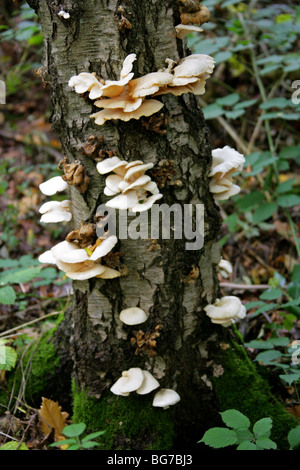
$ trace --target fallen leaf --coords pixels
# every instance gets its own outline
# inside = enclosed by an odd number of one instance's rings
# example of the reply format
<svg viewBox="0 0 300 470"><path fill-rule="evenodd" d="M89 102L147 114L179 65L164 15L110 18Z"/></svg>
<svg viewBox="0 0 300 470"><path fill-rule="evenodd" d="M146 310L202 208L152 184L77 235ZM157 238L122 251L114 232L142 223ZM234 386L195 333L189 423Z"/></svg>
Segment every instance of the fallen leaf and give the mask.
<svg viewBox="0 0 300 470"><path fill-rule="evenodd" d="M39 410L39 422L41 429L45 436L50 432L52 428L55 430L55 439L59 440L63 438L62 431L66 425L66 421L69 415L67 412L61 411L61 407L58 403L46 398L42 397L42 404Z"/></svg>

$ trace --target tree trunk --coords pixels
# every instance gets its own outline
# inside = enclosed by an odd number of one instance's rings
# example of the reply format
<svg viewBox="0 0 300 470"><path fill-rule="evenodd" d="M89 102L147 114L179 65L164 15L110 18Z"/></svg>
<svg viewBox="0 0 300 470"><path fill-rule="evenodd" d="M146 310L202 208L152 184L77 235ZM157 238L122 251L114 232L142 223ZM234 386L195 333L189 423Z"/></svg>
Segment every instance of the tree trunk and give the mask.
<svg viewBox="0 0 300 470"><path fill-rule="evenodd" d="M105 178L97 172L95 160L84 151L91 136L97 136L104 152L112 151L123 160L153 162L155 170L173 169L165 180L157 178L163 197L159 203L174 204L204 204L205 236L203 248L187 251L183 240L165 239L125 239L118 242L116 251L122 253L122 276L111 280L93 279L73 282L74 293L72 315L71 350L73 365L74 420L84 420L91 430L107 429L104 439L106 449L170 449L174 445L185 447L195 446L207 428L219 422L218 411L239 402L243 409L243 400L232 398L236 387L244 398L255 380L258 384L259 394L256 402L270 403L269 392L244 353L236 343L231 330L211 323L202 308L218 297L219 291L216 267L220 259L220 248L216 240L220 226L219 210L208 188L208 175L211 164L211 154L209 136L197 98L191 93L180 96L164 95L158 98L165 105L158 114L165 125L165 132L151 127L150 117L127 121L115 120L98 127L90 116L96 109L90 100L84 99L68 87L69 78L82 72L94 72L105 80L118 80L124 58L133 52L138 57L134 65L135 78L165 67L167 57L176 61L189 54L184 41L176 38L174 26L180 23L178 3L172 0L150 0L143 2L136 0L93 0L86 2L79 0L64 0L63 9L71 14L68 20L57 15L62 5L56 0L31 0L30 4L37 10L42 26L45 50L45 72L49 74L52 97L52 123L60 138L68 162L80 161L91 180L84 195L73 185L69 186L73 217L73 230L94 219L98 206L107 200L103 194ZM142 396L133 393L128 397L116 396L108 390L124 371L133 367L147 369L157 378L161 387L175 389L181 398L180 402L166 410L152 407L153 394ZM142 325L126 326L119 319L120 310L137 305L149 314L149 319ZM154 350L140 349L131 341L137 330L153 334L157 325L161 325ZM255 405L258 417L266 416L267 409L259 411ZM237 366L242 367L242 383L238 375ZM222 403L218 398L218 391L222 391ZM129 27L121 27L121 21Z"/></svg>

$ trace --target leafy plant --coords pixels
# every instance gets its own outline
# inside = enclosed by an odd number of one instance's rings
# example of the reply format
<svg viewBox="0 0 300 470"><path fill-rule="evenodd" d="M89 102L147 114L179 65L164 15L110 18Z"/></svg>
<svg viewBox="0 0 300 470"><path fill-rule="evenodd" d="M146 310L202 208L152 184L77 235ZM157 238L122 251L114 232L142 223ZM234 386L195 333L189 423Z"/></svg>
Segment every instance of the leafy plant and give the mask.
<svg viewBox="0 0 300 470"><path fill-rule="evenodd" d="M17 358L17 352L11 347L6 345L7 341L0 339L0 371L8 371L12 370L15 366Z"/></svg>
<svg viewBox="0 0 300 470"><path fill-rule="evenodd" d="M270 437L272 426L272 418L263 418L257 421L253 426L252 431L250 429L251 424L249 419L239 411L234 409L230 409L220 413L222 420L227 427L215 427L208 430L199 442L214 448L222 448L236 445L236 450L269 450L277 448L277 444L269 438Z"/></svg>
<svg viewBox="0 0 300 470"><path fill-rule="evenodd" d="M63 429L62 434L67 437L67 439L58 441L51 444L50 443L50 447L63 447L67 446L65 450L82 450L89 449L94 447L99 446L99 443L93 440L94 439L104 434L106 431L100 431L89 434L83 437L82 436L86 428L86 423L79 423L77 424L72 424L67 426Z"/></svg>

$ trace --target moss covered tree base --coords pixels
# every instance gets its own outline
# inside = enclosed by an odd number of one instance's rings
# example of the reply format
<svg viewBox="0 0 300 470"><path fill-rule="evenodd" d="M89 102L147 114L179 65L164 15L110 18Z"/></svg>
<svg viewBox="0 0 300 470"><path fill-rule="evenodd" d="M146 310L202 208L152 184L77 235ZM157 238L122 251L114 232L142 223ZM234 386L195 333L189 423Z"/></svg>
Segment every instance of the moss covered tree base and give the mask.
<svg viewBox="0 0 300 470"><path fill-rule="evenodd" d="M165 410L160 408L153 408L150 396L140 396L132 394L127 397L117 396L109 394L97 399L89 396L87 390L81 391L73 384L73 418L74 422L82 422L86 423L89 431L94 432L101 430L106 431L101 440L101 449L106 450L160 450L171 449L173 445L175 434L174 435L173 413L171 408Z"/></svg>
<svg viewBox="0 0 300 470"><path fill-rule="evenodd" d="M250 420L252 425L261 418L270 417L273 422L271 437L277 444L278 449L289 449L289 445L287 439L288 432L299 424L299 421L287 412L280 400L274 396L268 383L259 373L255 366L248 357L244 348L233 341L222 348L222 366L224 370L223 374L218 377L213 378L214 389L216 394L219 411L224 411L228 409L235 409L247 416Z"/></svg>

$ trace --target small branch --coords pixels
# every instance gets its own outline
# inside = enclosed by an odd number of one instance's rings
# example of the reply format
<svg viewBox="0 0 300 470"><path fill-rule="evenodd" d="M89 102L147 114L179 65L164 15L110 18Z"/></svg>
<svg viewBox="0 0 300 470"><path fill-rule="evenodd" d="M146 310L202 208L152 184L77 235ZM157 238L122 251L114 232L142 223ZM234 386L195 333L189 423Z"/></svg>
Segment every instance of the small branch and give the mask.
<svg viewBox="0 0 300 470"><path fill-rule="evenodd" d="M265 284L252 285L242 284L238 284L227 282L220 282L220 287L232 289L247 290L263 290L269 288L270 288L270 286Z"/></svg>
<svg viewBox="0 0 300 470"><path fill-rule="evenodd" d="M6 335L18 330L26 327L33 324L46 319L53 316L58 315L62 312L53 312L39 318L23 324L13 328L4 332L0 333L0 337L6 336Z"/></svg>

